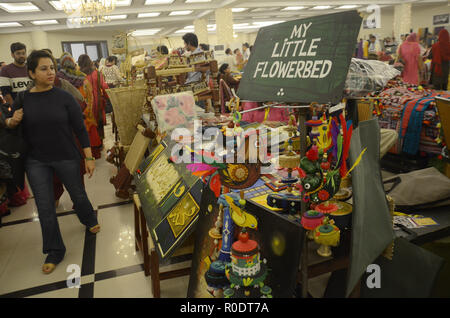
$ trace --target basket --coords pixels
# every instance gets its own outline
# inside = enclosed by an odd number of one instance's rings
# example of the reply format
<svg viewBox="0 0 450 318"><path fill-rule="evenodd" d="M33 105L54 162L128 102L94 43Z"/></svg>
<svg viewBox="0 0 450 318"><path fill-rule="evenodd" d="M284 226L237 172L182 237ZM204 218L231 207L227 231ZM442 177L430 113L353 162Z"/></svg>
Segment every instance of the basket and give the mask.
<svg viewBox="0 0 450 318"><path fill-rule="evenodd" d="M146 94L146 89L144 86L116 88L106 90L110 99L112 104L120 142L123 145L131 145L138 130L137 130L136 126L142 117Z"/></svg>

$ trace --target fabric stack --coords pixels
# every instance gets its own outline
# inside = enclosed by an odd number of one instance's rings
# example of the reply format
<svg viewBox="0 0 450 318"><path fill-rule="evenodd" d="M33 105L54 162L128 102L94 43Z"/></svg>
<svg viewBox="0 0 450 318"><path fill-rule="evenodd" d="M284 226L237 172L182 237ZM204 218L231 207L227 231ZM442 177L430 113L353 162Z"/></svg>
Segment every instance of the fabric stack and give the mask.
<svg viewBox="0 0 450 318"><path fill-rule="evenodd" d="M435 97L440 96L448 98L450 94L443 92L425 89L419 87L406 84L398 80L394 80L389 83L388 88L379 94L379 104L380 112L378 115L380 128L391 129L396 130L399 135L398 143L389 151L396 154L405 153L411 155L415 155L419 152L423 152L429 154L439 154L441 149L435 140L439 134L439 129L437 125L439 122L435 102Z"/></svg>

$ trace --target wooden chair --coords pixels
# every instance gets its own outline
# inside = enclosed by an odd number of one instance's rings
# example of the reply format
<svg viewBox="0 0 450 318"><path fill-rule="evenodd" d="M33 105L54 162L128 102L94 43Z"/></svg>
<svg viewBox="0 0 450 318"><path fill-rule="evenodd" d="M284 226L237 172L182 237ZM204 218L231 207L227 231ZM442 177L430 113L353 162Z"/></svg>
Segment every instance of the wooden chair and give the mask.
<svg viewBox="0 0 450 318"><path fill-rule="evenodd" d="M152 291L154 298L161 298L160 281L183 276L190 274L190 267L164 272L160 272L159 259L154 243L149 233L144 213L143 214L141 203L138 194L133 195L134 206L135 240L135 245L136 251L141 251L144 259L144 270L145 276L151 276L152 286ZM172 257L192 254L194 249L194 241L192 235L181 247L176 250Z"/></svg>

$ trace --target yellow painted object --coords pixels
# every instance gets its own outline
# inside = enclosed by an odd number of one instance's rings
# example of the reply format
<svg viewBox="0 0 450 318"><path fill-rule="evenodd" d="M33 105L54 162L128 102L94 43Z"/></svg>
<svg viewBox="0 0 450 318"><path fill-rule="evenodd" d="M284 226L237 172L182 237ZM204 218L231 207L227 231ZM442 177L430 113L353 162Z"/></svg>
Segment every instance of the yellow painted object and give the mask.
<svg viewBox="0 0 450 318"><path fill-rule="evenodd" d="M326 224L318 227L315 229L314 240L316 243L328 246L336 246L339 244L340 240L340 231L338 227L334 225L330 224Z"/></svg>

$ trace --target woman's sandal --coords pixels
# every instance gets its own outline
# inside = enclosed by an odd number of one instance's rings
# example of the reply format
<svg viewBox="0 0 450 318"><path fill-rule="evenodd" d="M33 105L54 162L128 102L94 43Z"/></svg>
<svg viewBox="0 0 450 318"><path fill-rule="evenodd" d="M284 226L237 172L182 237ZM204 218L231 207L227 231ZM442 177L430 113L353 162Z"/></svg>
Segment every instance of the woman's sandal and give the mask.
<svg viewBox="0 0 450 318"><path fill-rule="evenodd" d="M44 274L49 274L53 272L56 267L56 264L50 263L45 263L44 265L43 263L42 270Z"/></svg>
<svg viewBox="0 0 450 318"><path fill-rule="evenodd" d="M90 232L94 234L98 233L100 230L100 225L98 224L94 226L89 229Z"/></svg>

